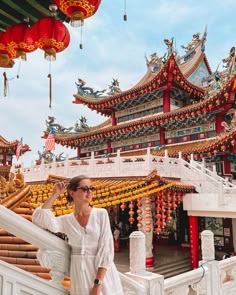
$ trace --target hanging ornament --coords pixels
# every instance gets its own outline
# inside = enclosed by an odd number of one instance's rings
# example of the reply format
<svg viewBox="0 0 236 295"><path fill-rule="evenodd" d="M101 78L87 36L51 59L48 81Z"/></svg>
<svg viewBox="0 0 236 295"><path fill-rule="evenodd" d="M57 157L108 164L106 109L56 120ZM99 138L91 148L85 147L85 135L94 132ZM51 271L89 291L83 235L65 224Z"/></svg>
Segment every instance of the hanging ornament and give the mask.
<svg viewBox="0 0 236 295"><path fill-rule="evenodd" d="M123 17L124 21L127 21L126 6L127 8L126 4L126 0L124 0L124 16Z"/></svg>
<svg viewBox="0 0 236 295"><path fill-rule="evenodd" d="M82 26L84 23L84 19L88 18L95 14L98 9L101 2L101 0L83 0L85 1L77 0L56 0L56 4L61 11L70 18L70 22L71 26L75 27Z"/></svg>
<svg viewBox="0 0 236 295"><path fill-rule="evenodd" d="M138 216L137 217L138 223L137 225L138 229L141 229L143 225L142 222L143 217L142 216L143 211L142 208L142 204L141 200L138 200L137 203L137 208L138 206L137 212Z"/></svg>
<svg viewBox="0 0 236 295"><path fill-rule="evenodd" d="M68 30L64 24L58 20L50 17L46 17L39 20L33 25L32 30L32 34L34 41L38 43L38 48L44 51L45 55L44 56L46 60L52 61L56 61L56 54L62 51L67 48L70 42L70 35Z"/></svg>
<svg viewBox="0 0 236 295"><path fill-rule="evenodd" d="M8 46L8 50L11 56L15 55L15 59L16 58L20 57L22 60L26 60L26 53L34 52L37 48L37 43L32 36L32 30L29 26L27 21L29 20L27 18L23 23L17 24L10 27L9 27L5 33L5 39Z"/></svg>

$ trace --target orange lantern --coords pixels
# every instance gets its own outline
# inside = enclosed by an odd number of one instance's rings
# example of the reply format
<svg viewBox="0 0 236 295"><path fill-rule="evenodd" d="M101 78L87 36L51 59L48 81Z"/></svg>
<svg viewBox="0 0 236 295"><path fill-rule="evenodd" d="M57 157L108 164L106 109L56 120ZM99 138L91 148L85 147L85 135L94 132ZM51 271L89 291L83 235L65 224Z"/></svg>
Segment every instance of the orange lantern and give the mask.
<svg viewBox="0 0 236 295"><path fill-rule="evenodd" d="M31 29L26 22L14 25L8 28L6 32L5 33L5 39L8 46L8 51L10 54L11 58L16 58L20 57L24 60L26 60L26 53L32 52L36 50L37 49L37 45L36 40L34 40L31 33Z"/></svg>
<svg viewBox="0 0 236 295"><path fill-rule="evenodd" d="M82 26L84 22L84 19L90 17L95 14L101 2L101 0L88 0L84 1L78 0L56 0L56 3L58 7L63 13L69 17L70 17L70 22L73 27L75 27Z"/></svg>
<svg viewBox="0 0 236 295"><path fill-rule="evenodd" d="M50 61L54 61L56 58L56 53L60 52L67 48L70 42L70 35L68 30L64 24L58 20L54 18L48 17L39 20L35 23L32 28L32 35L34 39L34 40L38 42L38 48L39 48L45 52L45 59L49 60Z"/></svg>

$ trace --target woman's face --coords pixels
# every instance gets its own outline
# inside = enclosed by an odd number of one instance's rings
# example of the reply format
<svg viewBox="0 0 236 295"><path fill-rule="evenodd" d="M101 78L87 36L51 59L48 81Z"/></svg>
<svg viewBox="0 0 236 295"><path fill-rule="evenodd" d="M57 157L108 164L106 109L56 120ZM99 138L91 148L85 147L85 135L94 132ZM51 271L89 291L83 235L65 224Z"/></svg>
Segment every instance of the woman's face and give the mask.
<svg viewBox="0 0 236 295"><path fill-rule="evenodd" d="M73 197L75 203L79 204L90 203L92 199L92 191L89 189L92 187L91 180L89 179L85 179L81 180L77 187L77 190L71 192L71 196Z"/></svg>

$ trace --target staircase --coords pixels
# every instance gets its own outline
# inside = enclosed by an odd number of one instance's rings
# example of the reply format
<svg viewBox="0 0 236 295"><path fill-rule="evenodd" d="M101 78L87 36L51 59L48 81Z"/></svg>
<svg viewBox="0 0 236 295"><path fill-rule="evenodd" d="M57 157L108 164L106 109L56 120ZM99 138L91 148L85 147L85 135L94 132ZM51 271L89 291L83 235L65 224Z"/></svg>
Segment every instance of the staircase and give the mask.
<svg viewBox="0 0 236 295"><path fill-rule="evenodd" d="M157 262L152 272L157 273L163 275L165 279L178 275L182 273L187 272L191 270L191 264L190 257L186 257L182 258L179 258L170 262L166 263L163 262L159 264Z"/></svg>

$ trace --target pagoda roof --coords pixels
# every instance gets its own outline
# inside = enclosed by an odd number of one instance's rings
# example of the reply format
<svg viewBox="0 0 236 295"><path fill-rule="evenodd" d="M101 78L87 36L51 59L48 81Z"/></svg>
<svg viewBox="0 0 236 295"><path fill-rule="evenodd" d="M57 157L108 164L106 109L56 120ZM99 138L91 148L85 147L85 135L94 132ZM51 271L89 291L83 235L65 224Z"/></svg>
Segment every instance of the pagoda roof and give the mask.
<svg viewBox="0 0 236 295"><path fill-rule="evenodd" d="M134 135L133 132L141 132L145 135L156 131L159 125L168 129L168 125L178 123L185 123L190 121L195 122L199 119L209 120L208 116L214 115L215 112L225 112L231 108L235 101L235 93L236 74L222 87L222 89L206 99L194 104L165 113L161 114L153 115L140 119L127 122L114 126L104 126L104 128L96 128L83 133L56 133L55 136L56 143L65 146L69 146L73 147L80 146L82 143L86 145L95 145L106 141L110 138L112 140L117 140L123 138L129 138L133 136L141 136L139 135ZM41 138L47 138L48 134L46 130Z"/></svg>
<svg viewBox="0 0 236 295"><path fill-rule="evenodd" d="M195 96L195 98L201 99L204 97L205 89L201 87L195 85L188 81L182 72L180 68L177 63L173 54L171 54L167 61L158 73L151 79L147 81L143 81L142 85L139 83L134 87L126 91L111 96L94 99L89 97L81 96L77 94L74 95L75 99L73 102L76 104L83 104L88 106L91 110L95 110L100 113L106 116L111 116L113 110L124 109L128 106L132 106L133 103L138 104L146 102L151 100L155 97L162 94L165 89L167 84L170 78L172 81L172 87L181 90L186 93Z"/></svg>
<svg viewBox="0 0 236 295"><path fill-rule="evenodd" d="M15 140L11 142L6 139L0 135L0 153L3 152L5 152L15 154L16 152L17 146L19 142L19 140ZM22 147L21 152L24 153L28 151L30 151L30 147L26 144L23 144Z"/></svg>

